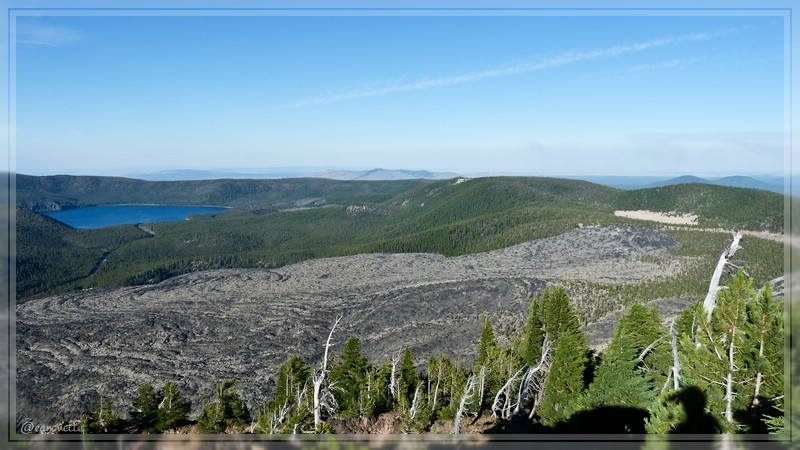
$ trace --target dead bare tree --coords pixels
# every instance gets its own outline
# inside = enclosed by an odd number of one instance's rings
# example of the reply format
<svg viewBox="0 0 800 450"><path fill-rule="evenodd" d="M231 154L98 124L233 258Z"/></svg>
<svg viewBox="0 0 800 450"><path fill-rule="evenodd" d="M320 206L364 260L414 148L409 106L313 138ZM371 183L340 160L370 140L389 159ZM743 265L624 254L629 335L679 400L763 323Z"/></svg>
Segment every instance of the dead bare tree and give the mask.
<svg viewBox="0 0 800 450"><path fill-rule="evenodd" d="M277 434L277 429L285 420L287 414L291 411L292 405L289 404L289 400L290 399L286 398L284 404L280 407L271 412L269 422L269 430L267 430L269 434Z"/></svg>
<svg viewBox="0 0 800 450"><path fill-rule="evenodd" d="M517 400L512 416L520 415L523 411L523 404L526 399L530 398L531 393L536 392L529 416L531 418L533 417L536 407L541 401L543 397L544 385L552 360L550 353L552 345L547 336L545 336L542 347L542 352L540 360L537 364L528 368L519 386Z"/></svg>
<svg viewBox="0 0 800 450"><path fill-rule="evenodd" d="M322 423L321 416L321 412L323 408L329 411L335 411L335 400L330 389L323 389L323 385L327 377L328 369L328 355L331 344L332 334L342 317L341 315L335 320L328 337L325 346L323 361L320 369L313 377L313 399L314 405L313 407L315 431L318 431Z"/></svg>
<svg viewBox="0 0 800 450"><path fill-rule="evenodd" d="M484 364L480 368L478 376L478 410L480 414L482 407L485 388L485 382L486 368Z"/></svg>
<svg viewBox="0 0 800 450"><path fill-rule="evenodd" d="M107 416L104 413L103 407L105 406L101 396L101 400L99 405L98 420L98 425L103 428L103 432L107 432L107 424L105 420Z"/></svg>
<svg viewBox="0 0 800 450"><path fill-rule="evenodd" d="M742 232L735 232L730 246L722 252L711 278L708 292L703 302L703 310L706 314L707 320L710 320L713 311L715 307L717 295L722 288L719 286L721 277L727 266L734 266L731 260L736 251L742 247L739 244L742 237Z"/></svg>
<svg viewBox="0 0 800 450"><path fill-rule="evenodd" d="M390 383L388 388L393 400L397 402L399 395L399 381L397 377L397 366L400 360L400 356L398 352L392 356L392 367L390 377Z"/></svg>
<svg viewBox="0 0 800 450"><path fill-rule="evenodd" d="M422 388L422 383L418 383L415 392L409 412L409 420L414 420L419 410L419 406L418 404L420 392L421 386Z"/></svg>
<svg viewBox="0 0 800 450"><path fill-rule="evenodd" d="M472 402L472 394L475 388L475 376L473 373L468 379L459 404L459 407L456 413L454 421L454 434L457 435L460 433L460 425L461 419L465 412L465 410Z"/></svg>
<svg viewBox="0 0 800 450"><path fill-rule="evenodd" d="M494 400L491 407L493 418L509 419L511 412L511 404L509 401L511 394L512 387L514 383L527 367L524 364L512 377L508 379L501 389L499 389L495 396Z"/></svg>
<svg viewBox="0 0 800 450"><path fill-rule="evenodd" d="M439 390L440 382L443 376L443 371L444 369L442 361L437 362L437 377L436 384L434 390L432 405L433 410L435 410L437 405L437 395Z"/></svg>
<svg viewBox="0 0 800 450"><path fill-rule="evenodd" d="M304 402L307 408L308 402L308 382L306 381L303 386L302 390L298 391L295 396L296 406L299 410L303 405Z"/></svg>
<svg viewBox="0 0 800 450"><path fill-rule="evenodd" d="M675 322L674 318L670 325L671 343L673 361L673 365L670 370L670 373L673 379L673 386L676 391L681 388L681 365L677 348L677 333L674 328ZM669 381L669 375L667 381ZM667 385L666 382L664 388Z"/></svg>

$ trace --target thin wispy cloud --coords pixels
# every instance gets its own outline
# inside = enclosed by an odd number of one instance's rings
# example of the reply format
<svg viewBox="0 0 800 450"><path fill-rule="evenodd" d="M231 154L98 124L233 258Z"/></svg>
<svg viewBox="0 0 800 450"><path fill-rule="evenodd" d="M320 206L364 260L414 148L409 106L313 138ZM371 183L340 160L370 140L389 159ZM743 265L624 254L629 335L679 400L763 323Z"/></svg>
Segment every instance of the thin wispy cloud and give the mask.
<svg viewBox="0 0 800 450"><path fill-rule="evenodd" d="M81 41L85 36L77 30L67 27L54 25L31 21L19 21L16 30L16 40L17 44L33 46L47 46L49 47L70 44Z"/></svg>
<svg viewBox="0 0 800 450"><path fill-rule="evenodd" d="M305 99L285 106L292 108L329 104L370 97L383 96L396 93L419 91L434 88L451 86L488 79L517 75L596 59L617 57L626 54L645 51L654 48L678 44L685 42L707 40L717 36L713 33L693 33L683 35L650 40L628 45L622 45L586 51L572 51L533 60L525 61L497 68L451 76L405 83L398 83L366 87Z"/></svg>
<svg viewBox="0 0 800 450"><path fill-rule="evenodd" d="M693 64L700 60L697 58L680 58L663 61L661 61L649 64L638 65L630 68L629 71L634 72L657 71L672 69Z"/></svg>

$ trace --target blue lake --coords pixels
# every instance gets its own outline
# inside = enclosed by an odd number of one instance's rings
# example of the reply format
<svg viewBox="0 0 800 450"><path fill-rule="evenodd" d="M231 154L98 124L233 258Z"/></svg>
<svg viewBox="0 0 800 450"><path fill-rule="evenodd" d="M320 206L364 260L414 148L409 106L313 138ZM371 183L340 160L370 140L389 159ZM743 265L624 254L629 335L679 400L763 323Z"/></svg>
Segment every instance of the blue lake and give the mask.
<svg viewBox="0 0 800 450"><path fill-rule="evenodd" d="M159 205L102 205L89 207L47 212L43 212L43 214L75 228L92 229L115 225L186 220L191 214L211 214L227 210L221 207L189 206Z"/></svg>

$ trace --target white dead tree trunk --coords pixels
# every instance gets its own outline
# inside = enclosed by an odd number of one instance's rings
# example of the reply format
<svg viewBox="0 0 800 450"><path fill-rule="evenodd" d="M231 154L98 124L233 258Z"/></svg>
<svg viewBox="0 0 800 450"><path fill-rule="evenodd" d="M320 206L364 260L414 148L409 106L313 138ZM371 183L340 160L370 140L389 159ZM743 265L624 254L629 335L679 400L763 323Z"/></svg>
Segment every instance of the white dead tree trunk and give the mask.
<svg viewBox="0 0 800 450"><path fill-rule="evenodd" d="M479 414L482 408L485 386L485 365L482 365L479 372L478 379L478 387L479 385L478 394L479 392L478 399L478 408Z"/></svg>
<svg viewBox="0 0 800 450"><path fill-rule="evenodd" d="M733 385L733 372L737 370L734 359L734 346L736 331L736 327L734 327L731 335L732 337L729 342L728 359L728 369L726 379L726 389L724 398L726 403L725 416L727 423L733 423L733 410L732 406L734 398Z"/></svg>
<svg viewBox="0 0 800 450"><path fill-rule="evenodd" d="M432 409L436 411L437 401L437 397L441 380L443 376L443 365L441 360L437 364L437 378L433 396L433 400Z"/></svg>
<svg viewBox="0 0 800 450"><path fill-rule="evenodd" d="M270 421L270 427L269 434L276 434L278 426L284 422L287 414L288 414L291 408L288 402L288 397L283 406L277 410L273 412Z"/></svg>
<svg viewBox="0 0 800 450"><path fill-rule="evenodd" d="M367 402L372 398L372 372L367 369ZM364 404L364 400L363 395L359 394L358 399L359 409L361 410L363 416Z"/></svg>
<svg viewBox="0 0 800 450"><path fill-rule="evenodd" d="M313 407L315 431L318 431L322 422L321 417L321 411L323 407L332 409L332 406L329 402L333 395L322 395L322 388L327 376L328 355L332 337L335 329L342 317L341 314L336 320L332 327L326 342L322 365L319 371L313 376L313 397L314 407ZM327 394L330 394L329 389Z"/></svg>
<svg viewBox="0 0 800 450"><path fill-rule="evenodd" d="M302 408L304 403L306 408L308 407L308 385L307 380L303 386L302 390L297 392L295 396L296 406L297 410L298 409Z"/></svg>
<svg viewBox="0 0 800 450"><path fill-rule="evenodd" d="M423 384L419 382L416 388L411 407L409 411L409 421L414 420L419 409L419 404L418 406L420 390Z"/></svg>
<svg viewBox="0 0 800 450"><path fill-rule="evenodd" d="M673 380L673 388L676 390L680 389L681 385L681 365L677 348L677 333L674 328L675 322L674 318L670 325L671 343L672 352L673 360L673 365L671 368L671 372Z"/></svg>
<svg viewBox="0 0 800 450"><path fill-rule="evenodd" d="M546 335L542 347L542 354L539 361L535 366L531 366L525 373L519 386L517 397L517 401L512 416L520 415L523 411L523 404L528 397L529 399L531 392L535 391L537 395L532 406L529 416L532 418L537 404L541 401L544 385L551 361L550 355L551 343Z"/></svg>
<svg viewBox="0 0 800 450"><path fill-rule="evenodd" d="M397 402L399 395L399 381L397 375L397 366L400 360L400 356L399 353L392 356L392 367L390 377L390 383L388 388L393 400Z"/></svg>
<svg viewBox="0 0 800 450"><path fill-rule="evenodd" d="M105 421L106 415L103 410L104 404L102 397L101 396L100 406L99 404L98 421L98 425L103 428L103 432L107 432L106 423Z"/></svg>
<svg viewBox="0 0 800 450"><path fill-rule="evenodd" d="M497 419L497 418L508 419L510 414L510 403L508 400L511 396L511 391L513 384L526 368L527 367L523 365L512 377L508 379L501 389L497 392L491 407L492 411L492 416Z"/></svg>
<svg viewBox="0 0 800 450"><path fill-rule="evenodd" d="M752 407L757 407L760 403L760 392L763 381L764 376L762 371L758 369L756 376L754 390L754 394L753 399L751 403ZM758 357L759 359L763 358L764 352L765 343L763 335L759 339L759 350Z"/></svg>
<svg viewBox="0 0 800 450"><path fill-rule="evenodd" d="M456 413L454 421L454 434L457 435L460 433L460 424L462 416L464 413L466 408L472 403L470 398L475 388L475 375L471 375L468 379L459 404L459 407Z"/></svg>
<svg viewBox="0 0 800 450"><path fill-rule="evenodd" d="M731 260L736 251L741 248L739 244L742 237L742 232L737 232L733 234L733 239L729 247L721 255L716 266L711 279L708 292L703 303L703 311L705 312L707 320L710 320L715 305L718 292L722 289L719 285L721 277L727 265L732 265Z"/></svg>

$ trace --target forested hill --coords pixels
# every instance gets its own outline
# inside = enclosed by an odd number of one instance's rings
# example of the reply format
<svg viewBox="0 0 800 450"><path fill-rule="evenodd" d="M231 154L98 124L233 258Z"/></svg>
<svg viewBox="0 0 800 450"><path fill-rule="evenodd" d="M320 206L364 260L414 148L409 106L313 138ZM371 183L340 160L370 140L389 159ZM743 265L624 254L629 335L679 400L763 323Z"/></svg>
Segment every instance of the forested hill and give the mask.
<svg viewBox="0 0 800 450"><path fill-rule="evenodd" d="M34 176L16 174L17 205L37 212L90 205L144 203L236 206L254 208L269 206L287 208L295 202L311 199L323 199L329 204L349 204L357 202L382 203L392 200L395 196L424 194L432 197L446 189L456 196L459 190L476 190L474 183L460 187L452 180L468 180L462 177L444 182L420 179L383 181L351 180L346 181L316 178L255 179L228 179L181 181L150 181L118 177L57 175L53 176ZM771 215L782 208L782 195L762 190L694 183L630 190L621 190L580 180L530 177L494 177L477 179L491 186L489 191L479 193L480 197L491 197L492 202L502 200L498 195L508 194L525 202L538 201L527 194L549 194L561 199L582 202L622 209L648 208L660 211L690 212L713 219L729 219L754 213L758 216ZM775 224L761 224L761 228L777 229ZM752 227L759 227L759 223L751 223Z"/></svg>
<svg viewBox="0 0 800 450"><path fill-rule="evenodd" d="M673 211L677 213L691 213L699 216L701 225L718 226L728 229L764 230L779 232L783 230L784 214L784 199L782 195L762 190L730 187L697 183L691 183L619 192L615 203L619 209L626 210L649 209L655 211Z"/></svg>
<svg viewBox="0 0 800 450"><path fill-rule="evenodd" d="M400 192L431 183L426 180L370 181L343 181L314 178L296 178L255 180L251 179L230 179L183 181L153 181L116 177L58 175L41 177L16 174L17 205L36 211L56 210L89 205L108 204L169 204L192 205L216 205L249 207L280 206L287 207L297 200L313 198L324 198L333 203L348 201L381 202Z"/></svg>
<svg viewBox="0 0 800 450"><path fill-rule="evenodd" d="M427 252L452 256L501 248L538 238L552 236L583 226L633 224L653 226L649 223L613 216L616 209L688 212L698 215L700 227L783 231L783 200L781 195L764 191L697 184L628 191L577 180L526 177L458 178L450 180L340 181L319 179L221 180L154 182L122 178L57 176L41 177L17 175L17 203L23 210L17 212L18 296L24 298L89 287L108 287L157 282L179 274L214 268L254 267L271 268L314 258L380 252ZM148 234L131 224L94 230L75 230L52 223L31 211L67 208L81 205L125 203L220 205L232 207L224 213L196 217L189 221L148 224Z"/></svg>

